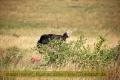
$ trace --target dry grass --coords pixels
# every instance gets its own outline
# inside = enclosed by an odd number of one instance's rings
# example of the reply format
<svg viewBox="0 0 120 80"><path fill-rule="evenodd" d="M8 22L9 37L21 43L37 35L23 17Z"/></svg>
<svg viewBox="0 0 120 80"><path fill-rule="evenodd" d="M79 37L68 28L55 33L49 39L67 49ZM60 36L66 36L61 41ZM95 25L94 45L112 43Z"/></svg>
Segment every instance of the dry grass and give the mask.
<svg viewBox="0 0 120 80"><path fill-rule="evenodd" d="M107 37L107 40L105 44L107 44L108 48L111 48L117 45L120 38L120 1L118 0L88 0L48 0L50 1L44 0L20 0L22 1L14 0L9 1L5 0L0 0L0 48L0 52L4 57L6 54L6 50L7 48L15 46L21 50L21 52L23 51L24 56L22 60L18 63L16 68L12 67L15 65L11 65L9 69L12 70L34 70L30 67L32 67L36 68L35 65L42 64L40 61L38 64L31 64L30 59L33 55L34 56L36 57L40 55L35 51L31 51L31 48L35 47L38 40L42 34L49 33L62 34L69 29L73 31L73 33L71 37L67 39L67 42L74 41L76 41L78 37L82 34L84 34L87 39L86 44L88 44L92 47L97 41L97 37L100 35ZM77 69L73 66L76 66L71 64L70 62L66 67L63 67L58 70L81 70L81 68ZM47 70L54 70L54 68L50 66L48 66ZM24 78L22 79L20 77L20 80L25 80ZM34 79L32 80L38 80L38 78ZM84 80L90 80L88 79L81 79ZM46 77L44 80L48 80ZM0 59L2 59L1 55ZM113 68L113 72L114 74L114 70ZM75 79L71 79L69 80L73 80ZM70 79L65 79L68 80Z"/></svg>

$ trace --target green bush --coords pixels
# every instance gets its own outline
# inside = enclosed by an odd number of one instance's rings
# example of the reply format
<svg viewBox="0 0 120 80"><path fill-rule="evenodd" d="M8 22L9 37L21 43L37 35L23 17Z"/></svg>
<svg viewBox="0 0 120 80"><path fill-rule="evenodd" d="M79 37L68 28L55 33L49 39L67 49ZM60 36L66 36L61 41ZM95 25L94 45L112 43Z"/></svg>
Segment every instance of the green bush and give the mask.
<svg viewBox="0 0 120 80"><path fill-rule="evenodd" d="M53 65L57 67L60 66L64 66L71 62L71 63L78 64L77 68L78 67L83 66L83 68L88 67L94 68L97 69L104 67L107 65L114 63L115 59L116 61L120 53L120 45L117 46L113 48L109 49L106 48L104 43L106 39L105 38L101 36L99 37L99 41L93 45L94 47L94 49L91 48L89 44L88 43L85 47L86 41L87 40L82 34L78 39L77 41L72 41L68 43L64 42L60 40L50 40L49 44L45 45L40 45L40 47L39 51L42 52L45 57L46 58L44 58L47 63L45 64Z"/></svg>
<svg viewBox="0 0 120 80"><path fill-rule="evenodd" d="M55 64L59 65L60 63L60 65L64 63L65 64L67 62L68 58L66 57L69 57L70 52L71 54L70 48L70 44L64 42L60 40L50 40L50 42L46 45L40 45L39 53L40 52L44 53L43 54L46 58L45 59L47 62L47 64Z"/></svg>

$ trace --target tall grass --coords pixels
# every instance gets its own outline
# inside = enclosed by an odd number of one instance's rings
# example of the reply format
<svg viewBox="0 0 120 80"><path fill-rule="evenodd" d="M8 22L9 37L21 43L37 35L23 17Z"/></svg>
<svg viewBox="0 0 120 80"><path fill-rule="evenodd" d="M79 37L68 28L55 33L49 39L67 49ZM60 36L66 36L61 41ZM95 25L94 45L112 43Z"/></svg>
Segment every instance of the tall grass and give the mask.
<svg viewBox="0 0 120 80"><path fill-rule="evenodd" d="M72 41L68 43L64 42L63 42L60 40L50 40L49 44L47 45L41 45L40 43L40 49L35 48L37 47L32 48L29 52L41 52L43 57L41 61L39 62L30 62L30 55L29 57L29 61L25 60L25 54L29 51L25 51L21 52L17 47L14 47L6 49L6 53L0 62L1 62L1 68L4 70L36 70L42 71L53 70L59 71L60 70L69 70L69 68L73 68L70 70L81 71L99 71L103 70L105 71L109 71L109 75L107 79L110 80L115 79L113 80L119 79L119 67L120 49L120 45L119 43L116 47L110 48L108 49L106 45L104 44L106 39L105 38L100 36L99 39L99 41L93 45L94 47L94 49L90 47L90 45L89 44L85 45L87 39L82 35L76 40L78 41ZM39 56L39 53L35 54ZM23 66L20 66L21 65Z"/></svg>
<svg viewBox="0 0 120 80"><path fill-rule="evenodd" d="M18 0L9 0L11 1L4 0L0 0L0 56L1 54L0 59L1 63L0 68L2 70L21 70L19 71L29 70L33 71L34 70L52 70L87 70L85 71L92 70L106 70L110 73L108 78L105 79L111 80L115 80L120 79L119 75L120 70L119 65L120 60L119 53L119 46L120 48L118 41L120 38L120 5L119 7L120 1L118 0L63 0ZM63 42L54 40L52 41L47 45L42 45L40 49L39 50L35 47L38 39L40 38L40 35L49 33L62 34L69 29L71 29L73 32L72 36L68 39L67 38L67 42ZM40 62L36 63L31 62L30 60L32 56L39 58L39 51L42 51L43 55L43 59ZM106 36L107 38L102 37L98 37L98 35ZM79 35L83 34L87 37L81 36ZM21 79L23 78L17 78L19 79L17 80ZM79 37L78 39L75 37ZM34 80L38 80L38 77L37 79Z"/></svg>

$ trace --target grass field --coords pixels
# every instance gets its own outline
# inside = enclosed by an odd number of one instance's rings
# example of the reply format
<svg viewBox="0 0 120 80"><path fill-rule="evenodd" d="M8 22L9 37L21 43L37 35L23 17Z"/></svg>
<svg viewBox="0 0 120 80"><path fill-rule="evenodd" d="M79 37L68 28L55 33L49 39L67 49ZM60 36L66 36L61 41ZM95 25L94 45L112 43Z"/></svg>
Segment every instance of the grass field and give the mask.
<svg viewBox="0 0 120 80"><path fill-rule="evenodd" d="M30 60L32 56L38 57L39 55L38 51L32 49L37 46L36 45L37 42L42 34L47 34L51 33L58 34L62 34L68 30L72 30L73 33L71 37L67 39L67 41L68 45L71 41L77 41L78 37L82 35L84 35L87 39L85 45L85 47L89 44L91 51L94 51L94 45L95 43L96 45L99 40L99 36L102 36L106 38L106 42L104 43L107 47L102 46L103 51L104 49L109 51L114 48L119 44L120 36L120 1L118 0L9 0L11 1L5 0L0 0L0 56L1 64L0 69L3 70L10 70L8 71L16 70L21 71L28 70L32 71L37 70L45 70L49 71L56 70L66 70L68 71L73 70L71 71L77 70L81 71L82 70L91 70L90 65L86 65L86 68L81 68L81 66L76 68L75 66L76 64L70 65L72 64L68 62L67 66L55 68L54 67L50 65L43 67L39 65L44 63L44 60L41 61L37 63L31 63ZM119 80L120 78L115 76L120 74L120 67L119 69L120 63L119 65L117 61L105 67L102 67L102 70L112 71L111 72L110 76L106 79L111 80ZM83 80L92 80L92 78L80 78ZM19 78L15 80L24 80L24 78ZM48 78L44 78L41 80L48 80ZM30 80L40 80L37 78L33 79ZM119 50L117 54L120 54ZM9 55L8 58L5 56ZM3 67L3 62L5 62L4 65ZM69 79L71 80L75 79L74 77L73 79ZM98 77L97 79L94 80L98 80Z"/></svg>

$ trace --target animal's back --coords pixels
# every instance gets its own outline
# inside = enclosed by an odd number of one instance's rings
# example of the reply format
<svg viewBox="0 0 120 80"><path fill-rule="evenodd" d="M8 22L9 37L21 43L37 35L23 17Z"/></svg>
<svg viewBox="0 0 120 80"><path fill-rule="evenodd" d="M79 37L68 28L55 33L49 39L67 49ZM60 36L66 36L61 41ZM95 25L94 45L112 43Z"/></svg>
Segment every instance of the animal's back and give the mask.
<svg viewBox="0 0 120 80"><path fill-rule="evenodd" d="M62 35L50 34L46 34L42 35L37 43L37 47L39 48L39 44L48 44L49 42L49 40L51 40L55 39L65 41L67 37L68 38L71 34L72 32L73 31L69 30Z"/></svg>
<svg viewBox="0 0 120 80"><path fill-rule="evenodd" d="M56 39L62 39L62 35L50 34L48 34L48 35L51 40Z"/></svg>
<svg viewBox="0 0 120 80"><path fill-rule="evenodd" d="M44 35L43 34L38 42L42 44L47 44L49 41L49 36L45 34Z"/></svg>

